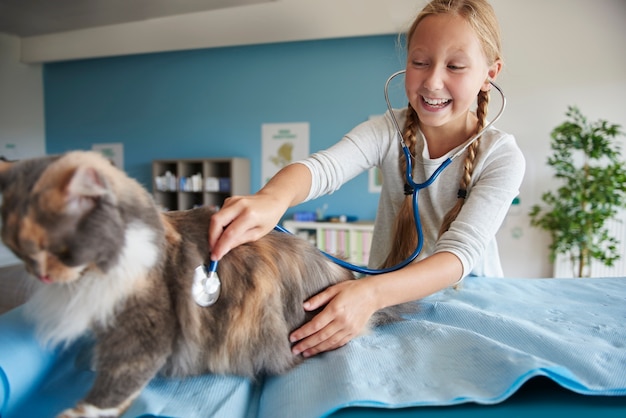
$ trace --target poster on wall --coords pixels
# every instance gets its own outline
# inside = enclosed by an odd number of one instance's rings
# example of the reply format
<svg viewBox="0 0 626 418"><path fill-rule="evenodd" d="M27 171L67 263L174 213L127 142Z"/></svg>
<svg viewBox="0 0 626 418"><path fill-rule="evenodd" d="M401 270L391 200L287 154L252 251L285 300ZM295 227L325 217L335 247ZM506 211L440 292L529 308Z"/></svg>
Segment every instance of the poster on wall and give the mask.
<svg viewBox="0 0 626 418"><path fill-rule="evenodd" d="M122 143L102 143L98 144L92 144L92 150L100 153L107 158L117 167L122 170L124 169L124 152Z"/></svg>
<svg viewBox="0 0 626 418"><path fill-rule="evenodd" d="M0 151L0 157L6 160L11 161L18 160L22 158L20 154L19 149L17 143L13 142L0 142L1 146Z"/></svg>
<svg viewBox="0 0 626 418"><path fill-rule="evenodd" d="M267 183L271 177L275 174L282 168L291 162L303 159L309 156L309 122L301 123L274 123L262 124L262 174L263 186Z"/></svg>

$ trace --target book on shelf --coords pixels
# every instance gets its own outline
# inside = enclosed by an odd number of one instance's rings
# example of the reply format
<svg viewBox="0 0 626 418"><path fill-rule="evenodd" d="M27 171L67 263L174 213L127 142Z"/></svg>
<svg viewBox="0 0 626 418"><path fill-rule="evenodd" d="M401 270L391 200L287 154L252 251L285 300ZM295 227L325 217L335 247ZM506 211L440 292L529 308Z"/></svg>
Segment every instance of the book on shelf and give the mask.
<svg viewBox="0 0 626 418"><path fill-rule="evenodd" d="M284 227L291 232L304 238L311 242L321 250L327 253L340 258L345 259L349 262L360 265L367 265L369 257L370 248L372 240L373 222L322 222L294 221L288 220L283 223Z"/></svg>

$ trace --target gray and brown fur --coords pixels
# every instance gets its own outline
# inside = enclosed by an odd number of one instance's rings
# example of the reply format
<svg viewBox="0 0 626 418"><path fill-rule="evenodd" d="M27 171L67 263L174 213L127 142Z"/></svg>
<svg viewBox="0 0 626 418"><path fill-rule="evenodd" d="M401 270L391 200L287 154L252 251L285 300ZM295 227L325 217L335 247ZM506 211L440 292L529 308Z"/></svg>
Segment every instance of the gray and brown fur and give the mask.
<svg viewBox="0 0 626 418"><path fill-rule="evenodd" d="M292 354L288 334L311 318L302 308L302 302L332 284L353 278L351 273L335 265L303 239L273 231L262 239L236 247L219 262L218 273L222 283L221 295L215 305L203 308L196 304L191 296L194 268L208 261L208 229L212 211L205 207L184 211L161 212L145 189L96 152L73 152L62 155L0 164L0 190L3 194L1 239L24 263L29 272L44 281L27 306L43 341L52 344L67 344L89 331L97 342L94 355L97 377L89 393L75 408L64 412L63 417L120 415L156 373L181 376L205 373L237 374L250 377L287 372L303 359ZM400 319L396 310L386 309L372 316L371 326Z"/></svg>

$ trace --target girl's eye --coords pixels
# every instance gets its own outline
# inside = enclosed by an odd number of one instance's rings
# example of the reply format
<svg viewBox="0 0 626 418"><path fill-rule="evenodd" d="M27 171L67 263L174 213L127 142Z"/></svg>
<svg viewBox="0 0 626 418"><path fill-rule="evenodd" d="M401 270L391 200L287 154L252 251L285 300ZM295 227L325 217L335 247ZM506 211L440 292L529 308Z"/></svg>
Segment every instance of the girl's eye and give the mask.
<svg viewBox="0 0 626 418"><path fill-rule="evenodd" d="M427 63L423 61L414 61L416 60L412 61L412 65L415 67L423 67L427 66Z"/></svg>
<svg viewBox="0 0 626 418"><path fill-rule="evenodd" d="M465 69L465 66L461 65L457 65L451 64L447 66L449 67L448 68L453 71L459 71Z"/></svg>

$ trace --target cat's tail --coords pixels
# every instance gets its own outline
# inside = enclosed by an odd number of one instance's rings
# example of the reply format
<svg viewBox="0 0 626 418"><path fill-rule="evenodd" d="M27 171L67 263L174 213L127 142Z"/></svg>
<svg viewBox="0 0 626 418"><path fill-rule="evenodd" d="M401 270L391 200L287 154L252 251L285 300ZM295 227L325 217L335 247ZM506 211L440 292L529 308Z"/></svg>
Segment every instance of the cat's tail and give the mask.
<svg viewBox="0 0 626 418"><path fill-rule="evenodd" d="M371 326L376 327L396 322L404 321L408 315L414 314L418 312L419 308L418 302L409 302L397 305L396 305L381 309L373 314L370 321Z"/></svg>

